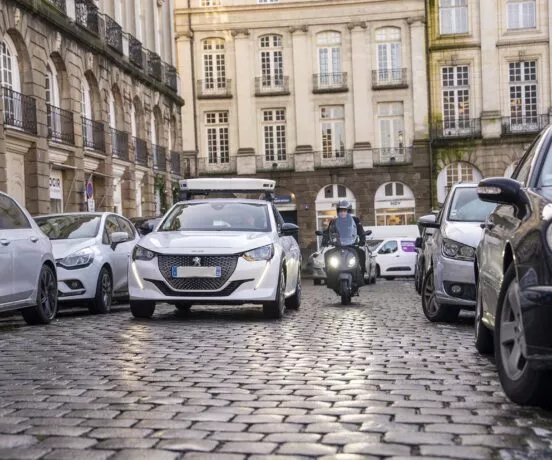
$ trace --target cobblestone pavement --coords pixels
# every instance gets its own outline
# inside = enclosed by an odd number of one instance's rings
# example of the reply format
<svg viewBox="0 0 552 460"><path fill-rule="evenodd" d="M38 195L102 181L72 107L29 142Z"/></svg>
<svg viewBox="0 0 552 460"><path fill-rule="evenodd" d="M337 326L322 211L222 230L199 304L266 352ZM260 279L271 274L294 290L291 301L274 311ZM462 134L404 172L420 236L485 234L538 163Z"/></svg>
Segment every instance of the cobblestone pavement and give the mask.
<svg viewBox="0 0 552 460"><path fill-rule="evenodd" d="M15 316L0 320L0 459L141 459L148 460L201 458L212 459L301 458L370 459L383 458L552 459L552 414L533 408L521 408L509 403L502 394L493 362L476 354L473 344L473 317L465 316L455 325L437 325L426 322L411 280L397 280L366 287L352 306L339 306L337 296L323 286L317 287L305 280L303 308L287 314L283 322L265 320L259 308L199 308L184 316L168 306L158 307L153 320L134 320L126 307L118 306L110 316L91 316L86 312L65 311L55 323L46 327L29 327Z"/></svg>

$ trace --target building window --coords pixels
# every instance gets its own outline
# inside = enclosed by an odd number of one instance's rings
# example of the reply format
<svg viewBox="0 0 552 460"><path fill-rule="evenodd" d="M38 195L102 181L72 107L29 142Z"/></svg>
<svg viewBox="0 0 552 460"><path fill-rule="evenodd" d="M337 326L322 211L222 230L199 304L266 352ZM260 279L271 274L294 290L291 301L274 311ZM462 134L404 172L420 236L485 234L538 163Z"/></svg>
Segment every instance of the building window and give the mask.
<svg viewBox="0 0 552 460"><path fill-rule="evenodd" d="M343 80L341 60L341 34L338 32L329 32L318 33L317 38L318 55L319 67L319 82L320 86L340 86L344 84Z"/></svg>
<svg viewBox="0 0 552 460"><path fill-rule="evenodd" d="M273 109L269 110L263 110L263 124L264 146L265 161L282 161L286 160L286 126L285 109Z"/></svg>
<svg viewBox="0 0 552 460"><path fill-rule="evenodd" d="M468 7L467 0L440 0L440 32L442 35L449 34L457 34L468 33Z"/></svg>
<svg viewBox="0 0 552 460"><path fill-rule="evenodd" d="M211 163L229 163L229 128L228 111L222 111L220 112L210 112L206 113L206 132L207 140L208 162Z"/></svg>
<svg viewBox="0 0 552 460"><path fill-rule="evenodd" d="M535 0L508 0L507 8L508 22L508 29L536 28L536 11Z"/></svg>
<svg viewBox="0 0 552 460"><path fill-rule="evenodd" d="M226 88L225 50L225 43L223 39L207 39L203 41L203 60L204 82L204 89L222 89Z"/></svg>
<svg viewBox="0 0 552 460"><path fill-rule="evenodd" d="M376 30L377 54L377 59L378 81L383 82L396 81L401 79L401 32L399 28L389 27Z"/></svg>
<svg viewBox="0 0 552 460"><path fill-rule="evenodd" d="M260 54L261 62L261 83L263 87L281 87L283 84L283 62L282 39L281 35L267 35L260 38L260 46L261 50Z"/></svg>
<svg viewBox="0 0 552 460"><path fill-rule="evenodd" d="M399 153L404 147L404 111L402 102L378 103L378 113L381 147L384 149L389 150L389 153Z"/></svg>
<svg viewBox="0 0 552 460"><path fill-rule="evenodd" d="M320 117L322 154L323 158L345 157L345 137L344 114L344 106L327 106L325 107L321 107Z"/></svg>
<svg viewBox="0 0 552 460"><path fill-rule="evenodd" d="M450 133L459 131L470 128L470 100L469 77L469 66L450 66L442 68L442 96L443 118L443 127L446 133Z"/></svg>
<svg viewBox="0 0 552 460"><path fill-rule="evenodd" d="M519 62L509 63L509 76L510 108L511 124L512 128L538 124L537 103L537 86L536 61L529 61L527 62Z"/></svg>
<svg viewBox="0 0 552 460"><path fill-rule="evenodd" d="M2 92L4 104L4 115L6 119L15 119L21 111L21 104L20 99L16 98L12 91L20 92L20 86L16 52L14 47L6 39L0 43L0 91ZM2 88L6 88L5 92Z"/></svg>
<svg viewBox="0 0 552 460"><path fill-rule="evenodd" d="M201 7L206 7L221 6L221 0L201 0Z"/></svg>

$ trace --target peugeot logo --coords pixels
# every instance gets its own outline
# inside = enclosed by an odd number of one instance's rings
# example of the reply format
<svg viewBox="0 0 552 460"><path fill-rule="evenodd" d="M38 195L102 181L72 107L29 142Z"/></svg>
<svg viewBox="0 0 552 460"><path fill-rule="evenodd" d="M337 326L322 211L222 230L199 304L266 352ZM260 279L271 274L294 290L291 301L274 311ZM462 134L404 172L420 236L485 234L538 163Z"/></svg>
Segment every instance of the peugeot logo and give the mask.
<svg viewBox="0 0 552 460"><path fill-rule="evenodd" d="M192 259L193 265L194 267L198 267L201 266L201 258L199 257L195 257Z"/></svg>

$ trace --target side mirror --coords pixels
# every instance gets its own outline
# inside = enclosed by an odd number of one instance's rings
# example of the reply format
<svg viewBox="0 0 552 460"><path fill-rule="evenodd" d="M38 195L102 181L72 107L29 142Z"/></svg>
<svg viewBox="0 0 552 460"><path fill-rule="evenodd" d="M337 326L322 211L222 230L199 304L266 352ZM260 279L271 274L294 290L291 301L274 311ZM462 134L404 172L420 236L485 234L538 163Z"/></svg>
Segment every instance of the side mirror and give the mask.
<svg viewBox="0 0 552 460"><path fill-rule="evenodd" d="M501 177L493 177L480 180L477 190L479 198L483 201L500 204L506 204L518 206L523 204L524 201L520 191L522 187L521 183L513 179Z"/></svg>
<svg viewBox="0 0 552 460"><path fill-rule="evenodd" d="M417 224L425 228L439 228L440 226L441 225L436 222L436 216L433 214L428 214L430 215L426 215L419 218Z"/></svg>
<svg viewBox="0 0 552 460"><path fill-rule="evenodd" d="M297 234L298 234L299 229L298 225L291 223L284 223L281 228L281 234L284 236L293 236Z"/></svg>
<svg viewBox="0 0 552 460"><path fill-rule="evenodd" d="M421 249L422 245L423 238L421 237L417 237L415 241L415 248Z"/></svg>
<svg viewBox="0 0 552 460"><path fill-rule="evenodd" d="M114 232L111 236L111 246L114 250L116 246L121 243L125 242L129 240L129 236L127 232Z"/></svg>
<svg viewBox="0 0 552 460"><path fill-rule="evenodd" d="M319 236L323 236L323 232L320 230L316 230L315 233L315 235Z"/></svg>
<svg viewBox="0 0 552 460"><path fill-rule="evenodd" d="M372 230L366 230L365 233L366 236L368 236L372 234Z"/></svg>

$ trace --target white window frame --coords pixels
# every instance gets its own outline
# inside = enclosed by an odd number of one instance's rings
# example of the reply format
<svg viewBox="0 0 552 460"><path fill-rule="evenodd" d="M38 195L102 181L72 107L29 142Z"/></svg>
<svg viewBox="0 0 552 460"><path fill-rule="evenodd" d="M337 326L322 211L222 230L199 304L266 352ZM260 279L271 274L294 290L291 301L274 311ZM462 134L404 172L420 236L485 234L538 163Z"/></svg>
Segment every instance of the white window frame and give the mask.
<svg viewBox="0 0 552 460"><path fill-rule="evenodd" d="M287 161L287 144L286 121L286 112L285 108L277 108L275 109L263 109L261 114L262 118L263 145L264 157L264 161L269 162Z"/></svg>
<svg viewBox="0 0 552 460"><path fill-rule="evenodd" d="M201 41L202 57L203 87L204 92L218 92L226 90L226 47L225 40L221 38L208 38Z"/></svg>
<svg viewBox="0 0 552 460"><path fill-rule="evenodd" d="M229 111L212 111L205 113L205 136L207 156L207 162L210 164L224 164L230 162L229 126Z"/></svg>
<svg viewBox="0 0 552 460"><path fill-rule="evenodd" d="M376 30L376 47L377 69L377 82L393 82L402 80L402 56L401 29L396 27L386 27Z"/></svg>
<svg viewBox="0 0 552 460"><path fill-rule="evenodd" d="M344 85L342 68L343 68L342 55L342 34L337 31L324 31L317 34L316 39L317 46L318 74L318 81L319 87L325 88L330 87L341 87Z"/></svg>
<svg viewBox="0 0 552 460"><path fill-rule="evenodd" d="M284 84L283 40L283 36L276 34L270 34L259 37L259 60L261 80L261 88L265 89L269 88L282 88Z"/></svg>
<svg viewBox="0 0 552 460"><path fill-rule="evenodd" d="M470 79L471 70L469 65L457 65L455 66L443 66L441 69L441 99L443 118L443 133L446 137L470 132L472 124L471 119L471 102Z"/></svg>
<svg viewBox="0 0 552 460"><path fill-rule="evenodd" d="M440 35L466 34L469 33L469 21L468 0L439 0L439 13ZM448 25L446 22L447 20L451 22Z"/></svg>
<svg viewBox="0 0 552 460"><path fill-rule="evenodd" d="M537 129L539 123L538 116L539 107L537 69L537 60L526 61L510 62L508 66L509 97L510 119L511 129L515 131L517 126L517 130ZM518 111L514 110L514 104L519 106L521 110ZM518 96L513 98L513 92L517 92ZM534 101L528 100L534 97ZM515 71L518 66L519 72ZM519 99L519 103L515 102Z"/></svg>
<svg viewBox="0 0 552 460"><path fill-rule="evenodd" d="M343 105L329 105L320 107L320 134L322 158L326 159L331 158L341 158L345 157L346 142L345 123L345 111Z"/></svg>
<svg viewBox="0 0 552 460"><path fill-rule="evenodd" d="M377 108L378 118L378 124L380 143L382 150L390 156L394 156L404 154L404 103L399 101L393 102L379 103ZM388 134L383 134L388 130ZM388 128L384 128L387 124Z"/></svg>
<svg viewBox="0 0 552 460"><path fill-rule="evenodd" d="M526 29L532 29L536 28L536 0L507 0L507 27L509 30Z"/></svg>

